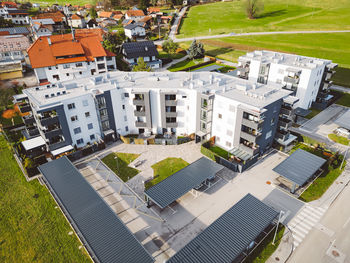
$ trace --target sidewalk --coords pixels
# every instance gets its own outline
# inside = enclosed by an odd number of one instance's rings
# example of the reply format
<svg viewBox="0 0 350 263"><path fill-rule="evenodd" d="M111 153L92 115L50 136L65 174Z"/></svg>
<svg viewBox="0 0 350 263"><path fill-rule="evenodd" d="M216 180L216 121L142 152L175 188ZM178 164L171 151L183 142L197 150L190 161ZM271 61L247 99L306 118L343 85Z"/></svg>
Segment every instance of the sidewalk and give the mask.
<svg viewBox="0 0 350 263"><path fill-rule="evenodd" d="M280 243L278 247L275 251L266 262L267 263L275 263L286 262L286 261L289 257L291 254L293 250L293 237L291 232L286 226L285 229L284 234Z"/></svg>

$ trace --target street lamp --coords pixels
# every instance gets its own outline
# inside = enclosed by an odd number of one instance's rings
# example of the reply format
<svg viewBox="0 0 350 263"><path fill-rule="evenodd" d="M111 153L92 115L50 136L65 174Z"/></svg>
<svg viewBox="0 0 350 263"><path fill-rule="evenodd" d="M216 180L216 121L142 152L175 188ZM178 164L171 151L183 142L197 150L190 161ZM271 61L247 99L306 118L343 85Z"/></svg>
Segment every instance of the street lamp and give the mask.
<svg viewBox="0 0 350 263"><path fill-rule="evenodd" d="M118 156L115 156L114 159L116 160L117 168L118 175L120 175L119 169L119 165Z"/></svg>

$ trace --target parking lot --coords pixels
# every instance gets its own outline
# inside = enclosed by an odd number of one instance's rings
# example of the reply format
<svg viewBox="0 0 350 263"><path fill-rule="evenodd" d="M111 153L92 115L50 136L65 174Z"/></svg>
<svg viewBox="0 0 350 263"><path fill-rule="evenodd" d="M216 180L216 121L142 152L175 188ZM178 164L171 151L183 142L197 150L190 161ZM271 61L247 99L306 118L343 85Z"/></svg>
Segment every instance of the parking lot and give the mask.
<svg viewBox="0 0 350 263"><path fill-rule="evenodd" d="M202 188L197 191L189 192L168 207L162 210L155 205L147 208L144 198L134 191L130 185L124 183L97 158L92 158L75 165L87 180L135 235L138 239L153 256L157 262L162 262L173 255L249 192L261 200L268 199L271 206L280 200L279 195L285 196L283 200L291 197L277 189L275 185L277 175L271 170L288 156L284 154L274 151L260 161L250 169L241 174L233 172L225 168L219 172L211 188ZM290 208L284 210L293 210L292 215L296 210L293 201ZM147 154L143 145L140 145L140 153ZM133 151L137 151L137 145L132 145ZM282 202L288 206L289 200ZM280 203L273 206L279 208Z"/></svg>

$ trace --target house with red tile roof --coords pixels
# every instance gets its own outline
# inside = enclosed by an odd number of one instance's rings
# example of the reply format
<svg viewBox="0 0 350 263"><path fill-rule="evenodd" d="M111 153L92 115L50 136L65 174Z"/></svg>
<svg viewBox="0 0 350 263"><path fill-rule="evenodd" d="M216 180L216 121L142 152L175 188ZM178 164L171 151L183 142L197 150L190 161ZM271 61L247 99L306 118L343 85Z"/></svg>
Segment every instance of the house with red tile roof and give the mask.
<svg viewBox="0 0 350 263"><path fill-rule="evenodd" d="M89 77L93 75L116 70L116 65L115 54L104 49L102 43L102 38L96 31L87 33L81 31L77 33L57 35L53 35L49 37L41 37L36 40L28 50L29 59L38 81L42 85L49 83L54 83L62 81L85 77Z"/></svg>
<svg viewBox="0 0 350 263"><path fill-rule="evenodd" d="M137 21L138 21L143 18L145 17L145 15L143 11L141 10L128 10L125 14L125 18L127 19L131 19Z"/></svg>
<svg viewBox="0 0 350 263"><path fill-rule="evenodd" d="M74 28L85 28L86 26L86 22L84 17L78 14L73 14L68 20L68 25L73 27Z"/></svg>

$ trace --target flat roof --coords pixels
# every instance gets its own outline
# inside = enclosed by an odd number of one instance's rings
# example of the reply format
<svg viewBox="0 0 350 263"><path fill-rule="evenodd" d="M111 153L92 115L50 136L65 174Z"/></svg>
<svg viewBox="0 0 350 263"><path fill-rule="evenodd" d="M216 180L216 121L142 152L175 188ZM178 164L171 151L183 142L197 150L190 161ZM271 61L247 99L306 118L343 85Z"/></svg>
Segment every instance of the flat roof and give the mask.
<svg viewBox="0 0 350 263"><path fill-rule="evenodd" d="M335 121L336 124L343 128L350 130L350 110L348 110L337 119Z"/></svg>
<svg viewBox="0 0 350 263"><path fill-rule="evenodd" d="M33 138L28 140L22 141L22 144L24 148L26 151L39 147L46 145L45 140L40 136Z"/></svg>
<svg viewBox="0 0 350 263"><path fill-rule="evenodd" d="M103 263L108 262L155 262L152 258L130 231L113 211L90 185L65 155L64 157L57 159L39 166L39 170L43 174L46 184L68 218L78 235L85 244L90 254L94 261Z"/></svg>
<svg viewBox="0 0 350 263"><path fill-rule="evenodd" d="M146 191L145 190L145 195L161 208L164 208L172 203L195 187L199 185L209 178L215 175L219 171L224 167L216 163L205 157L203 157L189 165L155 185Z"/></svg>
<svg viewBox="0 0 350 263"><path fill-rule="evenodd" d="M279 174L283 177L287 179L300 186L304 185L322 166L326 161L326 160L313 154L308 152L301 149L298 149L286 159L274 168L272 170Z"/></svg>
<svg viewBox="0 0 350 263"><path fill-rule="evenodd" d="M66 153L65 152L73 150L73 147L71 145L67 145L67 146L62 147L55 150L51 151L51 154L54 156L58 155L62 153Z"/></svg>
<svg viewBox="0 0 350 263"><path fill-rule="evenodd" d="M230 262L234 262L261 233L275 220L279 213L252 195L248 194L233 206L190 242L166 262L171 263L175 263L179 262L184 263L189 262L193 263Z"/></svg>

